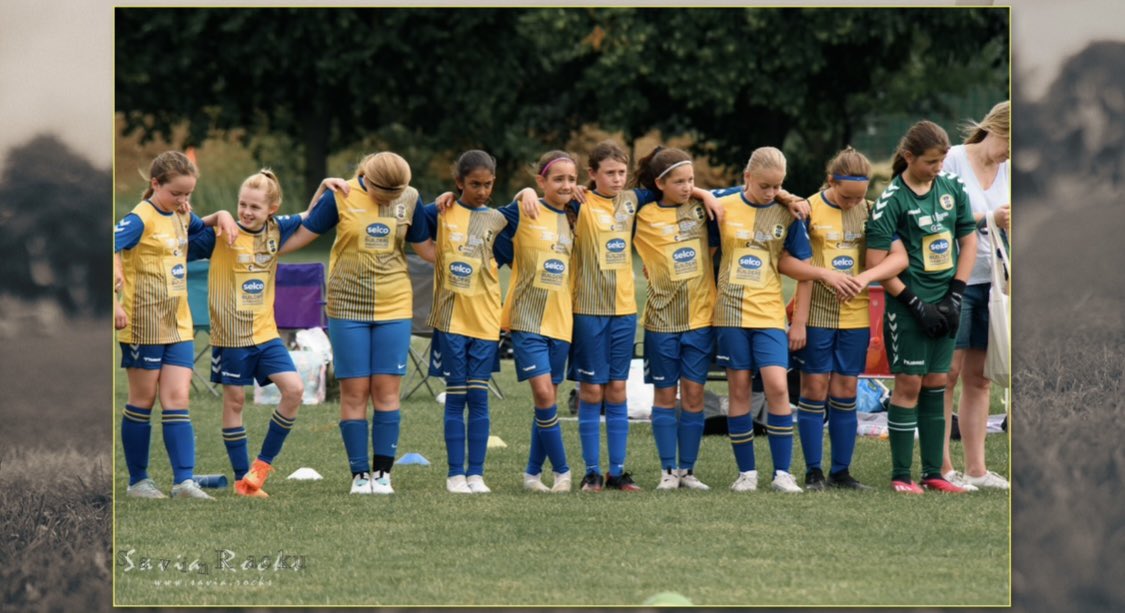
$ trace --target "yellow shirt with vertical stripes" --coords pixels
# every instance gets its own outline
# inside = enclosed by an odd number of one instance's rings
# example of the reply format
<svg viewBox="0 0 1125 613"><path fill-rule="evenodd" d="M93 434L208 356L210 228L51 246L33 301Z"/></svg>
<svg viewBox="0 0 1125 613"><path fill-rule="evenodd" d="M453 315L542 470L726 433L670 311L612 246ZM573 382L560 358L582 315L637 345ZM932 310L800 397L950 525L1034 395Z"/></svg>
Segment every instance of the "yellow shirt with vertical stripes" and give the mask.
<svg viewBox="0 0 1125 613"><path fill-rule="evenodd" d="M498 266L493 254L493 246L500 233L507 225L505 217L497 210L486 206L470 208L458 203L436 217L436 253L433 305L428 324L443 332L494 341L499 340L501 301Z"/></svg>
<svg viewBox="0 0 1125 613"><path fill-rule="evenodd" d="M194 334L187 294L187 272L188 230L193 221L191 214L163 213L148 201L142 201L131 211L143 224L143 233L137 243L130 248L120 250L124 279L121 303L128 317L128 325L117 333L119 342L130 344L164 344L192 341Z"/></svg>
<svg viewBox="0 0 1125 613"><path fill-rule="evenodd" d="M404 249L405 239L414 219L419 197L417 190L410 186L394 201L384 206L375 203L357 179L351 179L349 195L334 193L338 218L336 238L331 251L327 284L327 314L333 318L365 322L408 319L412 318L413 294Z"/></svg>
<svg viewBox="0 0 1125 613"><path fill-rule="evenodd" d="M533 220L520 216L512 240L513 260L511 264L512 272L508 292L501 312L501 326L504 330L527 332L571 342L573 323L571 257L574 240L574 234L566 213L546 205L541 199L539 217Z"/></svg>
<svg viewBox="0 0 1125 613"><path fill-rule="evenodd" d="M808 221L808 230L812 251L812 265L822 268L829 268L854 276L864 270L866 245L865 226L869 211L867 204L857 205L846 211L829 201L822 191L808 198L811 209ZM813 284L807 326L840 329L860 329L869 327L869 296L866 288L848 302L841 304L832 290L819 281Z"/></svg>
<svg viewBox="0 0 1125 613"><path fill-rule="evenodd" d="M582 315L607 316L636 314L636 304L632 255L632 233L635 216L643 202L638 190L628 189L611 198L600 194L594 190L587 190L585 202L580 206L575 224L575 239L573 265L575 300L573 313Z"/></svg>
<svg viewBox="0 0 1125 613"><path fill-rule="evenodd" d="M691 201L676 207L657 204L644 205L637 214L634 243L648 273L648 290L642 318L645 330L663 333L677 333L711 326L716 294L710 248L706 213L700 203Z"/></svg>
<svg viewBox="0 0 1125 613"><path fill-rule="evenodd" d="M725 217L720 229L722 255L717 284L717 300L713 321L713 326L770 329L786 329L786 318L782 295L781 277L778 267L782 252L787 248L790 237L790 227L795 222L787 208L775 202L759 206L748 201L741 191L720 198L719 203L725 208ZM796 228L805 245L805 249L791 254L800 259L807 259L807 237L799 222Z"/></svg>

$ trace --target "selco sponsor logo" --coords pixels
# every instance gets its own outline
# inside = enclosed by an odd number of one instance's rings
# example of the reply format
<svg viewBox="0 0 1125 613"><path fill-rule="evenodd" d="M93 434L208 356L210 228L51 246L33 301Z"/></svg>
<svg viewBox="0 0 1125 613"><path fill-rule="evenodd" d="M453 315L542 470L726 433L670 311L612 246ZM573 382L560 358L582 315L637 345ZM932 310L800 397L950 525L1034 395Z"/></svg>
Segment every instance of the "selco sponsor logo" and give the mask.
<svg viewBox="0 0 1125 613"><path fill-rule="evenodd" d="M930 244L930 249L933 253L938 254L943 254L949 250L950 246L950 242L945 239L937 240Z"/></svg>
<svg viewBox="0 0 1125 613"><path fill-rule="evenodd" d="M624 251L626 247L626 242L622 239L611 239L606 245L607 250L612 253L620 253Z"/></svg>
<svg viewBox="0 0 1125 613"><path fill-rule="evenodd" d="M851 270L854 266L854 259L849 256L838 256L832 260L832 265L836 270L845 271Z"/></svg>
<svg viewBox="0 0 1125 613"><path fill-rule="evenodd" d="M549 259L544 262L544 270L551 273L560 274L564 272L567 266L560 260L556 259Z"/></svg>
<svg viewBox="0 0 1125 613"><path fill-rule="evenodd" d="M752 255L745 255L739 259L739 266L745 269L755 270L761 268L763 262L759 257Z"/></svg>
<svg viewBox="0 0 1125 613"><path fill-rule="evenodd" d="M450 265L450 271L454 276L461 277L467 277L471 275L474 269L469 264L462 262L455 262Z"/></svg>
<svg viewBox="0 0 1125 613"><path fill-rule="evenodd" d="M369 236L382 237L389 235L391 231L390 227L381 223L373 223L366 228L366 231Z"/></svg>
<svg viewBox="0 0 1125 613"><path fill-rule="evenodd" d="M262 292L266 286L261 280L255 279L250 279L243 283L242 286L243 291L252 294L257 294Z"/></svg>
<svg viewBox="0 0 1125 613"><path fill-rule="evenodd" d="M171 274L174 278L179 279L183 279L186 273L186 269L185 265L181 264L175 264L171 270Z"/></svg>
<svg viewBox="0 0 1125 613"><path fill-rule="evenodd" d="M694 260L697 254L695 248L686 247L676 250L673 254L673 260L677 262L686 262Z"/></svg>

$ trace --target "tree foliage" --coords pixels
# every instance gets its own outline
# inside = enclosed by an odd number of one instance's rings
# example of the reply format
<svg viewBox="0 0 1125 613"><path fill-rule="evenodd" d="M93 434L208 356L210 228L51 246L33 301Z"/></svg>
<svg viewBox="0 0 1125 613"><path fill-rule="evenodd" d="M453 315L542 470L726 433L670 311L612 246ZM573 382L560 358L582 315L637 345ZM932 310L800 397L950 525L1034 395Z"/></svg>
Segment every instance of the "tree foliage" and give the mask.
<svg viewBox="0 0 1125 613"><path fill-rule="evenodd" d="M757 145L780 145L790 158L790 183L817 183L825 159L848 142L867 117L889 111L909 111L923 115L940 110L944 99L974 83L1007 86L1008 13L1006 9L673 9L596 8L562 9L118 9L116 15L116 102L131 127L167 135L178 121L190 120L189 144L199 143L210 128L256 127L286 132L303 145L307 189L324 174L326 153L375 133L397 150L452 151L481 146L495 155L505 176L545 148L563 146L576 129L589 125L623 133L629 141L658 128L665 135L689 134L713 162L738 168ZM415 168L425 168L430 159L410 159Z"/></svg>

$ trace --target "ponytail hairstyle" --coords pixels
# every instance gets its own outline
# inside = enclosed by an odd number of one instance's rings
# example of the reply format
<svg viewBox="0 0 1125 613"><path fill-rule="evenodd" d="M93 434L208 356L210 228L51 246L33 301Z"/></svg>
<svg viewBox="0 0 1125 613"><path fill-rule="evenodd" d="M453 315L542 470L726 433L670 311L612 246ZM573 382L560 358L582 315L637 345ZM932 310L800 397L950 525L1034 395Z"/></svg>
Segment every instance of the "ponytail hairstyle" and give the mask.
<svg viewBox="0 0 1125 613"><path fill-rule="evenodd" d="M867 157L849 145L834 156L826 165L826 179L820 190L828 189L830 179L845 180L837 177L848 177L852 180L860 180L861 176L865 180L870 181L873 167Z"/></svg>
<svg viewBox="0 0 1125 613"><path fill-rule="evenodd" d="M601 162L605 160L612 160L620 162L627 166L629 162L629 155L614 141L606 140L596 145L589 155L589 168L593 171L597 171ZM596 188L596 182L591 179L588 185L588 189L592 190Z"/></svg>
<svg viewBox="0 0 1125 613"><path fill-rule="evenodd" d="M474 171L478 169L484 169L495 175L496 173L496 162L495 158L483 150L475 149L463 152L454 164L452 171L453 175L456 180L463 180Z"/></svg>
<svg viewBox="0 0 1125 613"><path fill-rule="evenodd" d="M377 202L388 203L399 197L409 185L412 176L409 164L400 155L385 151L366 156L357 166L356 177L362 177L369 192Z"/></svg>
<svg viewBox="0 0 1125 613"><path fill-rule="evenodd" d="M267 168L263 168L258 172L246 178L241 185L240 189L250 188L262 190L266 196L266 203L271 209L275 209L280 206L282 199L282 192L280 183L273 171Z"/></svg>
<svg viewBox="0 0 1125 613"><path fill-rule="evenodd" d="M989 112L979 124L972 121L967 122L963 128L964 144L973 144L981 142L988 134L992 134L1003 140L1008 140L1010 133L1010 101L1003 101L993 106Z"/></svg>
<svg viewBox="0 0 1125 613"><path fill-rule="evenodd" d="M915 156L920 156L930 149L937 148L945 152L950 148L950 141L945 130L935 123L928 120L922 120L911 126L899 142L892 163L892 179L902 173L907 167L907 162L903 153L908 152Z"/></svg>
<svg viewBox="0 0 1125 613"><path fill-rule="evenodd" d="M654 192L659 199L663 199L663 194L656 184L656 180L663 177L672 167L691 163L692 159L690 155L682 150L674 148L667 148L659 145L646 156L638 160L631 187L640 187Z"/></svg>
<svg viewBox="0 0 1125 613"><path fill-rule="evenodd" d="M184 154L178 151L166 151L155 157L151 164L148 176L146 178L147 186L142 196L142 200L150 198L155 193L151 183L151 179L156 179L159 185L163 185L179 176L189 176L198 177L199 173L195 164Z"/></svg>

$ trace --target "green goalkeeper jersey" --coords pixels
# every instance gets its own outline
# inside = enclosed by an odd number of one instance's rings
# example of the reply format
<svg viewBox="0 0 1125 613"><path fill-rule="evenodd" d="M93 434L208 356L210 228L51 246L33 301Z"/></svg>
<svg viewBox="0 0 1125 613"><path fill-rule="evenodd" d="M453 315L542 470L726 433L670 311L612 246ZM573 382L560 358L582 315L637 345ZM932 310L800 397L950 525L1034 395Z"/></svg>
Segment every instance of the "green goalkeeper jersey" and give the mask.
<svg viewBox="0 0 1125 613"><path fill-rule="evenodd" d="M895 237L901 238L908 254L909 265L898 277L913 293L926 302L935 303L943 298L956 271L959 252L958 239L974 232L975 228L970 202L961 179L955 174L942 172L935 178L929 193L919 197L905 183L901 174L894 178L875 203L867 223L866 236L868 249L889 250Z"/></svg>

